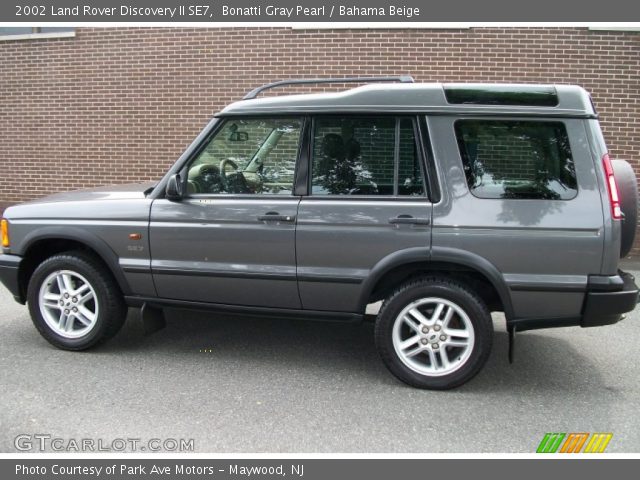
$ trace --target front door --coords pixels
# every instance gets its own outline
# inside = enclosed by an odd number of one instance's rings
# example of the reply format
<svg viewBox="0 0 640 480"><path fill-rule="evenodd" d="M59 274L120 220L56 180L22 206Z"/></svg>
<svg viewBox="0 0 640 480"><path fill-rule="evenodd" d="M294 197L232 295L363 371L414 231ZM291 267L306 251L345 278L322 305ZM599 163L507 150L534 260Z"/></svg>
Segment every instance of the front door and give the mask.
<svg viewBox="0 0 640 480"><path fill-rule="evenodd" d="M151 211L150 236L153 276L158 296L173 299L223 304L264 307L301 308L296 281L295 232L299 197L293 196L294 174L301 137L303 118L228 118L186 165L181 174L186 192L185 198L178 202L162 199L154 200Z"/></svg>

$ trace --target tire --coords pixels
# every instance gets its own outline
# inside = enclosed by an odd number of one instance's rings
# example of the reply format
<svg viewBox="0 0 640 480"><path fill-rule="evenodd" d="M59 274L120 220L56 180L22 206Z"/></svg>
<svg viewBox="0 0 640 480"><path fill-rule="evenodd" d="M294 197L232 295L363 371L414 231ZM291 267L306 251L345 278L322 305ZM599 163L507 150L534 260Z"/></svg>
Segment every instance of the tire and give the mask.
<svg viewBox="0 0 640 480"><path fill-rule="evenodd" d="M636 232L638 208L638 189L636 177L633 169L629 163L623 160L612 160L612 166L614 171L614 175L620 198L621 209L624 215L621 225L621 239L620 258L626 257L633 247Z"/></svg>
<svg viewBox="0 0 640 480"><path fill-rule="evenodd" d="M32 321L42 336L53 345L61 349L78 351L90 348L112 337L120 330L126 318L127 308L119 288L109 271L91 255L78 251L73 251L55 255L42 262L35 270L28 284L27 300Z"/></svg>
<svg viewBox="0 0 640 480"><path fill-rule="evenodd" d="M464 284L446 277L432 276L405 283L387 298L382 307L375 324L375 338L377 350L386 367L400 380L411 386L424 389L444 390L460 386L475 376L486 362L491 350L493 335L493 326L489 310L482 300Z"/></svg>

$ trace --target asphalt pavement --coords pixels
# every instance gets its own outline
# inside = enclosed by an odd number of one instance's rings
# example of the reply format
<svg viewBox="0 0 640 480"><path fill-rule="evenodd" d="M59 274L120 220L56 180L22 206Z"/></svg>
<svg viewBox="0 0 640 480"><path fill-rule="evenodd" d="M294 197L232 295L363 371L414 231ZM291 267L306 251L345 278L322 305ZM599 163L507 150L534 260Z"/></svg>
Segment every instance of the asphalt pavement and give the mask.
<svg viewBox="0 0 640 480"><path fill-rule="evenodd" d="M30 321L27 308L16 303L5 289L0 287L0 452L16 452L16 437L31 439L37 453L39 434L61 439L56 446L73 450L75 441L90 439L113 448L115 439L139 439L143 448L150 439L193 439L193 451L202 453L269 452L534 452L546 432L613 432L607 452L640 452L639 309L616 325L591 329L567 328L526 332L518 335L514 365L507 361L508 340L503 319L496 317L493 353L483 371L470 383L448 392L422 391L405 386L388 373L375 352L372 324L355 325L215 316L198 312L168 311L168 328L145 337L137 311L131 311L125 327L111 342L87 352L76 353L57 350L40 337Z"/></svg>

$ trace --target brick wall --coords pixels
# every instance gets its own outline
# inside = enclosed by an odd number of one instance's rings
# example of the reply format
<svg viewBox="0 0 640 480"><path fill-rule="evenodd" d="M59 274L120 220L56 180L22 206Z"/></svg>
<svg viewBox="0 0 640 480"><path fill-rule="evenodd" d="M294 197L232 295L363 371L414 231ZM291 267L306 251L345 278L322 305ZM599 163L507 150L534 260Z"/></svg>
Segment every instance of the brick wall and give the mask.
<svg viewBox="0 0 640 480"><path fill-rule="evenodd" d="M380 30L376 29L298 30L287 28L158 28L78 29L76 38L0 42L0 205L7 205L55 191L105 184L158 178L177 157L215 111L257 85L280 78L309 76L411 74L419 81L445 81L577 83L592 92L613 158L628 158L640 172L640 74L640 35L632 32L589 31L585 28L504 28Z"/></svg>

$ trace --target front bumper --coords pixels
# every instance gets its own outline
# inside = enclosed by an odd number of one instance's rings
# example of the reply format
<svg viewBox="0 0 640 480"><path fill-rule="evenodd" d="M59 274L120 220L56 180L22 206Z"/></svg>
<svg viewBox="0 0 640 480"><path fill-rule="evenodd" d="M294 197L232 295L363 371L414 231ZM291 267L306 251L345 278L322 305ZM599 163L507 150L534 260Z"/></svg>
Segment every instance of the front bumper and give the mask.
<svg viewBox="0 0 640 480"><path fill-rule="evenodd" d="M24 304L25 300L24 296L21 291L19 283L19 273L20 265L23 259L17 255L2 254L0 257L0 281L12 294L17 302Z"/></svg>
<svg viewBox="0 0 640 480"><path fill-rule="evenodd" d="M587 292L585 299L580 326L587 327L606 325L615 323L622 319L624 314L633 310L636 306L638 302L639 290L635 283L634 277L630 274L625 272L619 271L619 276L609 277L616 280L604 284L590 281L590 285L591 289ZM621 289L619 283L618 278L621 279Z"/></svg>

